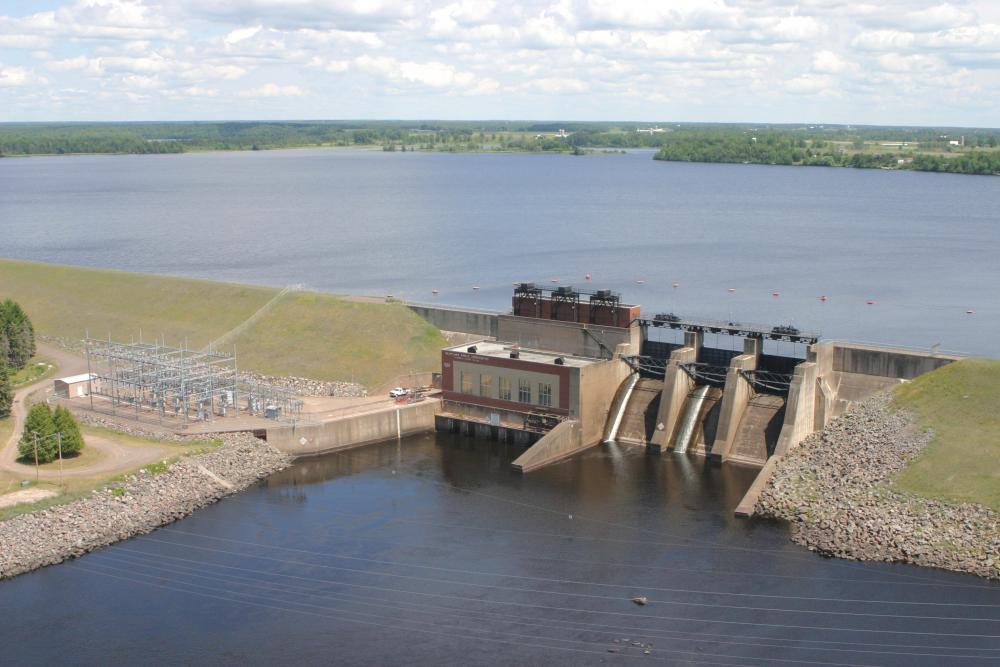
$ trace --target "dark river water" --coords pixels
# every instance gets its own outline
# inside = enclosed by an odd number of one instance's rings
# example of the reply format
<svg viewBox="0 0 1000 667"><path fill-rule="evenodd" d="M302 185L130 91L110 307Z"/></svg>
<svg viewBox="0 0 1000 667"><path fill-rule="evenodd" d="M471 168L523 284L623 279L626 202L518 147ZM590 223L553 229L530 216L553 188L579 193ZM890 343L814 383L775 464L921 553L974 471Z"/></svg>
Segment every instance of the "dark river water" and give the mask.
<svg viewBox="0 0 1000 667"><path fill-rule="evenodd" d="M580 157L561 155L389 153L378 151L298 150L151 156L48 157L0 160L0 256L284 286L293 283L341 293L392 294L409 299L494 308L509 307L512 281L525 280L577 284L618 289L649 312L665 309L685 315L768 323L786 322L823 331L826 337L926 346L1000 356L1000 211L1000 178L894 171L652 162L650 152Z"/></svg>
<svg viewBox="0 0 1000 667"><path fill-rule="evenodd" d="M736 520L731 513L755 472L735 466L707 467L683 457L648 457L639 450L606 445L525 477L508 471L515 452L499 445L439 433L304 461L253 489L148 535L0 584L0 628L4 665L209 664L397 665L688 664L711 665L996 665L1000 659L1000 589L973 577L899 565L867 564L823 559L788 542L785 528L770 522ZM629 599L645 595L650 602L640 608Z"/></svg>

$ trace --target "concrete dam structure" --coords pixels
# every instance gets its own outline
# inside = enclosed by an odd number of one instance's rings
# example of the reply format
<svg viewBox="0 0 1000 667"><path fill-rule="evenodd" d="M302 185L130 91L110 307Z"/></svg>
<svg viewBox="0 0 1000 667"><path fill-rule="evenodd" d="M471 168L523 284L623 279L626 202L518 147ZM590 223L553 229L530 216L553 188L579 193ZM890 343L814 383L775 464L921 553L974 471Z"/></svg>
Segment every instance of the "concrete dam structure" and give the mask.
<svg viewBox="0 0 1000 667"><path fill-rule="evenodd" d="M787 326L770 326L688 319L667 313L644 318L637 306L623 304L617 294L606 290L585 293L565 286L546 290L526 282L515 288L511 312L466 311L442 307L412 306L413 310L438 327L482 336L500 347L488 349L495 360L483 359L475 347L446 351L442 373L455 361L462 370L447 381L438 427L491 436L521 444L528 449L513 464L524 473L548 465L606 440L647 448L650 453L704 457L713 462L764 467L771 458L782 455L862 399L960 358L956 355L876 345L820 340L819 335ZM518 375L495 381L492 365L516 369ZM706 336L729 343L730 350L706 345ZM521 395L511 393L510 382L520 382ZM541 402L532 397L535 390L542 392ZM558 401L553 396L554 386L562 393Z"/></svg>

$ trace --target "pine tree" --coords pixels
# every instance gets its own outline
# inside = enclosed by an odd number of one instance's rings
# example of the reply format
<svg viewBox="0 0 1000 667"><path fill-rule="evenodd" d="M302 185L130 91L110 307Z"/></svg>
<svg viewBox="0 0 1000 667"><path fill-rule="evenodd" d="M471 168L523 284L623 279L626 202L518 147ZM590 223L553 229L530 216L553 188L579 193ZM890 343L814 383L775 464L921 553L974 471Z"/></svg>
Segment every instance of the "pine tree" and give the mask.
<svg viewBox="0 0 1000 667"><path fill-rule="evenodd" d="M53 415L53 421L57 432L61 434L62 439L61 444L63 456L72 455L81 452L84 446L84 441L78 425L71 412L66 408L62 406L57 406Z"/></svg>
<svg viewBox="0 0 1000 667"><path fill-rule="evenodd" d="M0 328L6 341L8 365L17 371L23 368L34 353L34 336L33 327L21 307L11 299L7 299L0 306Z"/></svg>
<svg viewBox="0 0 1000 667"><path fill-rule="evenodd" d="M10 415L13 402L13 391L11 387L9 375L5 358L0 358L0 419L6 418Z"/></svg>
<svg viewBox="0 0 1000 667"><path fill-rule="evenodd" d="M47 463L56 459L58 452L58 446L54 437L56 430L51 410L46 403L36 403L30 408L18 447L19 454L24 461L33 463L35 458L35 447L37 441L37 454L39 463Z"/></svg>

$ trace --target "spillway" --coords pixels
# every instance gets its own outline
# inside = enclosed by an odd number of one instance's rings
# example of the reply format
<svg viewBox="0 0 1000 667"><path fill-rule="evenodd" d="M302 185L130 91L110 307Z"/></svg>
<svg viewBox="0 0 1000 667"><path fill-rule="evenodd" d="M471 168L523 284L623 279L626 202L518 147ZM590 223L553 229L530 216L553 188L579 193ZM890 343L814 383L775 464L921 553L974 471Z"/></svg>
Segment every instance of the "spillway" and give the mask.
<svg viewBox="0 0 1000 667"><path fill-rule="evenodd" d="M622 384L616 395L609 414L604 433L603 442L612 442L616 439L625 411L634 388L639 379L639 373L632 373Z"/></svg>
<svg viewBox="0 0 1000 667"><path fill-rule="evenodd" d="M704 403L710 389L709 385L703 385L694 390L685 405L685 411L680 424L673 452L681 454L686 453L699 420Z"/></svg>
<svg viewBox="0 0 1000 667"><path fill-rule="evenodd" d="M647 378L641 378L636 384L628 401L616 437L616 441L634 445L647 445L656 429L657 417L663 385L663 380Z"/></svg>
<svg viewBox="0 0 1000 667"><path fill-rule="evenodd" d="M766 394L758 394L751 398L744 412L731 449L730 460L737 462L761 466L765 463L772 452L778 440L784 418L786 401L785 396Z"/></svg>

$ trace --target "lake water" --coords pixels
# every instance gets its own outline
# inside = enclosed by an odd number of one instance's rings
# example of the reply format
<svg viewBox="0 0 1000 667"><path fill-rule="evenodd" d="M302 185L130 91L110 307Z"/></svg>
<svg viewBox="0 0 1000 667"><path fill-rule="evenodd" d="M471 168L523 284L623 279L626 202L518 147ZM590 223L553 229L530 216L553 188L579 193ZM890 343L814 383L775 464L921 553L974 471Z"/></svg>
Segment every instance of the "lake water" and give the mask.
<svg viewBox="0 0 1000 667"><path fill-rule="evenodd" d="M731 515L757 471L607 445L527 476L513 475L508 464L518 453L496 444L440 433L309 460L163 530L0 584L2 665L79 664L563 665L632 663L730 665L985 665L1000 662L1000 588L973 577L911 567L826 560L790 543L786 527ZM902 172L658 163L647 152L602 156L427 154L305 150L256 153L12 159L0 160L0 256L276 285L303 283L317 289L493 308L507 307L513 280L558 281L618 289L647 310L815 327L832 336L999 354L1000 179ZM647 607L629 600L648 595Z"/></svg>
<svg viewBox="0 0 1000 667"><path fill-rule="evenodd" d="M4 665L191 664L232 665L582 665L601 664L798 665L986 666L1000 660L1000 589L973 577L911 567L827 560L789 543L784 527L765 522L737 520L731 513L755 472L734 466L708 468L684 457L647 457L639 450L606 445L525 477L511 473L508 464L514 452L500 445L439 433L304 461L259 486L154 533L0 584L0 615ZM636 606L631 597L648 596L648 606Z"/></svg>
<svg viewBox="0 0 1000 667"><path fill-rule="evenodd" d="M621 155L440 154L345 150L288 151L141 156L44 157L0 160L0 256L283 286L301 283L320 290L360 294L392 294L412 300L495 308L507 308L514 280L615 288L650 313L665 309L686 315L768 323L786 322L821 331L827 337L926 346L1000 356L1000 179L915 172L653 162L648 150Z"/></svg>

